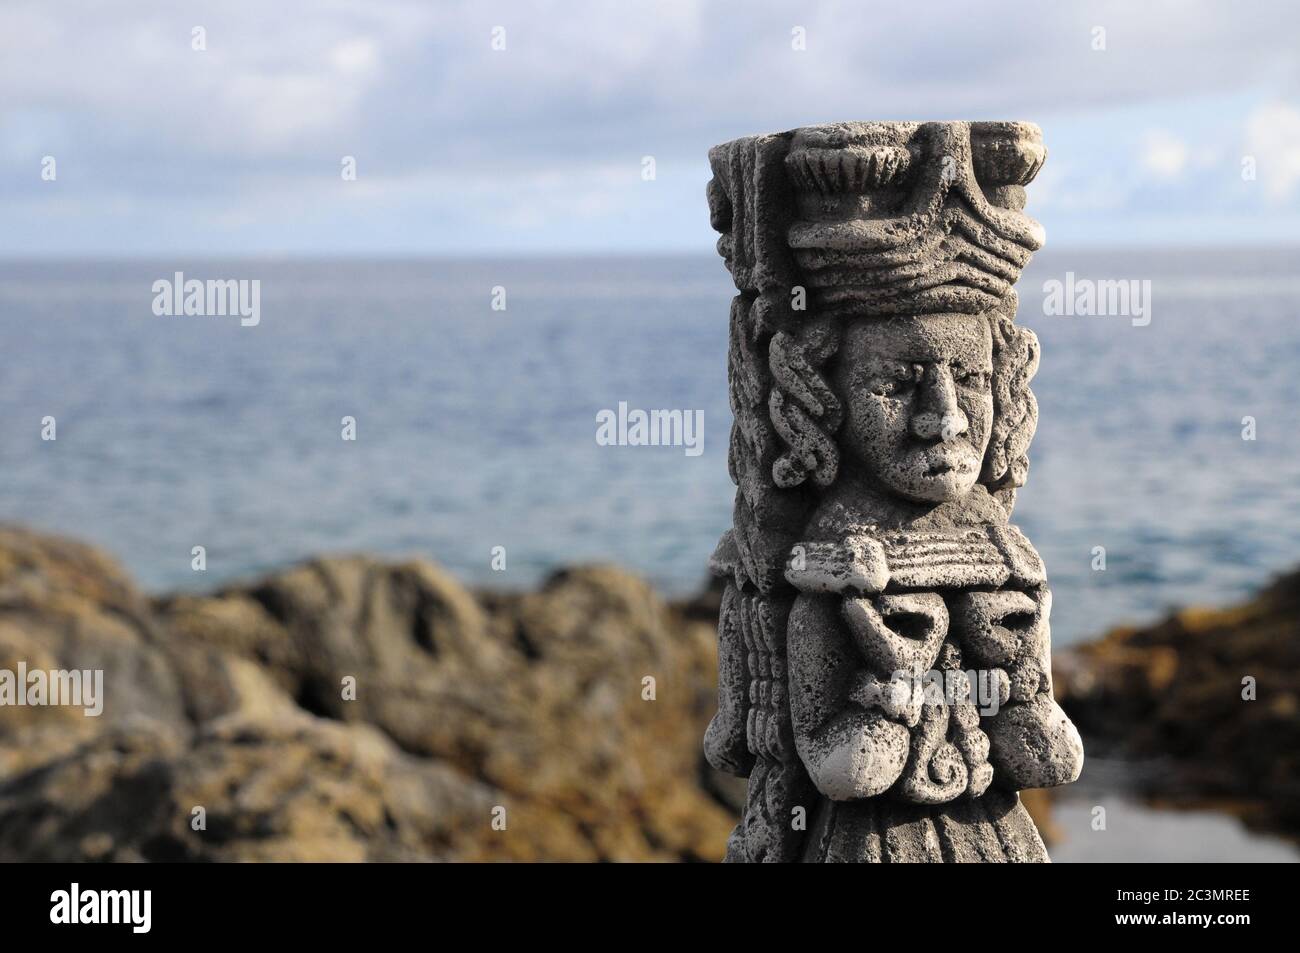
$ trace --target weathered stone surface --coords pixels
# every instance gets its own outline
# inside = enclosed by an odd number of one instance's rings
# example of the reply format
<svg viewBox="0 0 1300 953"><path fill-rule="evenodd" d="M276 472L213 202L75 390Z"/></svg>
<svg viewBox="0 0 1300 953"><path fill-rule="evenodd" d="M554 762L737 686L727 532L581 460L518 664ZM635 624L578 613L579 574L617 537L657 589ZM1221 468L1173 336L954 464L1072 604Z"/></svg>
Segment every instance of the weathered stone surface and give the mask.
<svg viewBox="0 0 1300 953"><path fill-rule="evenodd" d="M1017 796L1018 789L1069 783L1082 769L1080 737L1052 697L1048 591L1041 559L1010 521L1016 489L1025 482L1038 409L1028 385L1038 365L1038 340L1014 322L1017 300L1012 286L1043 239L1042 227L1024 214L1025 189L1047 157L1038 127L1024 123L835 123L733 141L710 151L709 217L739 293L732 303L728 371L734 420L728 465L737 487L734 522L709 563L727 585L720 601L718 711L704 739L711 765L748 779L748 803L727 849L732 861L853 860L1047 860L1041 840Z"/></svg>
<svg viewBox="0 0 1300 953"><path fill-rule="evenodd" d="M16 529L0 528L0 667L104 668L106 704L98 719L65 707L0 708L0 859L381 860L714 860L722 855L729 826L724 787L702 763L697 745L712 703L713 634L698 608L673 609L639 580L614 568L590 567L559 573L535 593L472 594L429 563L326 558L208 596L144 597L108 558L89 547ZM490 826L495 806L506 807L506 831ZM207 829L192 830L193 808L206 809ZM356 678L356 701L343 700L343 678Z"/></svg>

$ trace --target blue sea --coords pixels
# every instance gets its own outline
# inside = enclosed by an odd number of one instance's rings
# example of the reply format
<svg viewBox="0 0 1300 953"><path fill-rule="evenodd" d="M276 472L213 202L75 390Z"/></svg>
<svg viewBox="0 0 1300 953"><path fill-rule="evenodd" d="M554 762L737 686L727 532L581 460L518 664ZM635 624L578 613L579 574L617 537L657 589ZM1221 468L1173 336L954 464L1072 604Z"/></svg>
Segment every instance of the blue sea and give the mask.
<svg viewBox="0 0 1300 953"><path fill-rule="evenodd" d="M725 361L730 282L719 258L485 260L12 262L0 264L0 311L5 357L0 383L0 519L88 539L112 553L151 591L205 589L324 553L420 554L440 562L469 584L520 589L562 565L601 559L632 567L672 595L689 594L704 582L706 558L730 519ZM1300 250L1044 253L1022 278L1020 321L1040 334L1044 355L1035 385L1041 420L1015 518L1044 556L1055 593L1053 629L1057 645L1098 634L1115 623L1148 620L1181 603L1221 604L1245 595L1300 560L1300 380ZM259 279L261 323L245 328L237 317L154 316L152 284L180 270L188 278ZM1151 323L1138 328L1125 316L1057 317L1043 314L1043 283L1075 278L1151 280ZM597 413L627 407L704 411L703 453L692 457L681 447L600 446L595 439ZM190 568L195 545L206 547L207 571ZM344 416L356 420L356 440L341 439ZM1243 417L1255 418L1256 440L1242 440ZM46 416L55 417L57 440L40 437ZM505 571L492 569L493 547L505 547ZM493 288L505 289L505 310L493 310ZM1105 570L1093 569L1098 546L1105 548Z"/></svg>

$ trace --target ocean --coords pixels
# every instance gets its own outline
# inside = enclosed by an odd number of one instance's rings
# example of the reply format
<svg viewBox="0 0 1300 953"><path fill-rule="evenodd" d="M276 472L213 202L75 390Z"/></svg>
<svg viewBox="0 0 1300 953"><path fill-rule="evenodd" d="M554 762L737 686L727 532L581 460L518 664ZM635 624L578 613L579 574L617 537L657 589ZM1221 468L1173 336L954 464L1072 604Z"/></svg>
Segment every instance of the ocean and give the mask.
<svg viewBox="0 0 1300 953"><path fill-rule="evenodd" d="M429 556L471 585L525 588L562 565L599 560L631 567L671 595L689 594L704 583L706 558L730 521L725 360L730 281L719 258L703 256L508 260L0 262L0 313L6 352L0 383L0 519L86 539L110 552L152 591L209 589L325 552ZM1244 596L1300 560L1300 460L1294 427L1300 406L1300 250L1043 252L1020 280L1020 321L1039 333L1044 355L1034 386L1041 418L1015 519L1045 558L1054 595L1053 632L1057 646L1099 634L1114 624L1152 620L1176 604L1221 604ZM260 281L260 322L246 327L239 316L155 316L153 283L179 271L188 278ZM1077 278L1150 280L1150 324L1136 327L1131 317L1045 315L1044 284ZM598 414L629 409L702 411L702 446L607 446L596 440ZM206 571L192 569L194 546L206 548ZM355 440L343 440L344 417L355 420ZM1254 440L1242 439L1246 417L1254 419Z"/></svg>

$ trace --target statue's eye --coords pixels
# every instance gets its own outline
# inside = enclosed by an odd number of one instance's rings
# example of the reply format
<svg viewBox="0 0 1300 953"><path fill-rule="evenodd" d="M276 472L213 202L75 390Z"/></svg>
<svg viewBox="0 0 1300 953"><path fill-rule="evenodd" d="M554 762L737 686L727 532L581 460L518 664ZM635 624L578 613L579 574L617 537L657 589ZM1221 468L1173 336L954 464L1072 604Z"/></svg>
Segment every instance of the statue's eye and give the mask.
<svg viewBox="0 0 1300 953"><path fill-rule="evenodd" d="M988 372L972 370L955 365L952 370L954 382L969 388L985 388L991 383L991 376Z"/></svg>
<svg viewBox="0 0 1300 953"><path fill-rule="evenodd" d="M922 366L899 363L883 367L869 379L868 388L872 393L882 396L901 396L912 390L923 374Z"/></svg>

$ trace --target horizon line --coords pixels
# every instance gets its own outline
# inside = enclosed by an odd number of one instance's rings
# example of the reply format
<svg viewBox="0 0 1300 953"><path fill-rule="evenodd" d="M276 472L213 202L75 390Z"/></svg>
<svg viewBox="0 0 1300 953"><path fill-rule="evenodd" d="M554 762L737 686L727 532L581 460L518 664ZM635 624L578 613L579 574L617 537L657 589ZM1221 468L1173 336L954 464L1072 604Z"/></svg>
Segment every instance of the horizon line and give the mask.
<svg viewBox="0 0 1300 953"><path fill-rule="evenodd" d="M131 263L156 263L163 260L277 261L285 262L334 261L367 262L391 262L414 261L452 262L495 260L550 260L569 259L620 260L718 257L716 251L708 249L603 250L599 249L547 250L503 249L462 252L431 251L359 252L292 250L252 253L236 253L213 251L148 252L118 254L93 252L58 254L0 254L0 264ZM1033 254L1113 252L1117 253L1166 252L1300 252L1300 240L1292 241L1258 241L1227 243L1195 242L1109 244L1088 242L1048 246Z"/></svg>

